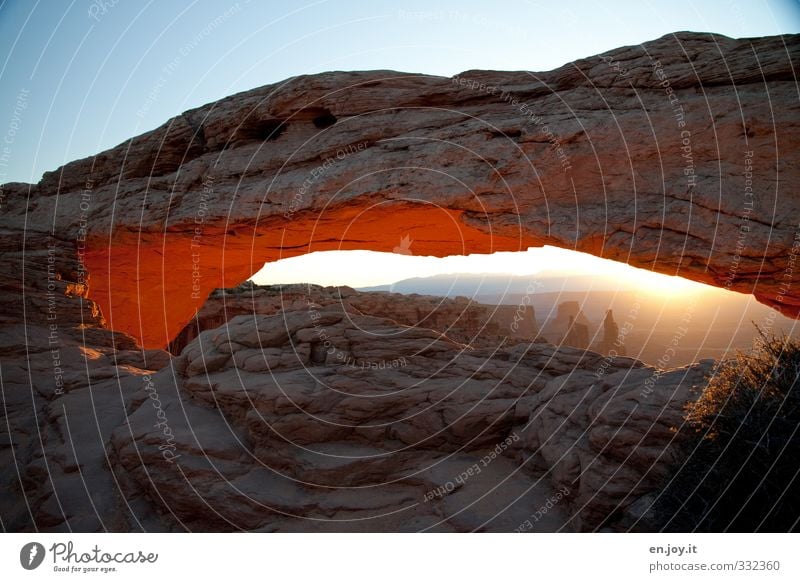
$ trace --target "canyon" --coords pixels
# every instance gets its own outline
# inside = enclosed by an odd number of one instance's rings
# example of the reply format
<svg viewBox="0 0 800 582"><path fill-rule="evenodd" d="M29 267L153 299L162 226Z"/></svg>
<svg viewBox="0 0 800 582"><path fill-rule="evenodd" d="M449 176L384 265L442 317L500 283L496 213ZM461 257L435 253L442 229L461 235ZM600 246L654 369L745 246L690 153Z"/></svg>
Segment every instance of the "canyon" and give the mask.
<svg viewBox="0 0 800 582"><path fill-rule="evenodd" d="M800 242L800 200L795 193L800 126L795 64L800 48L797 36L733 39L711 34L684 32L590 57L546 73L469 71L452 78L385 71L337 72L295 77L193 109L119 146L46 173L38 184L3 184L0 334L5 425L0 440L3 529L14 531L516 531L597 531L637 522L672 460L686 405L701 393L714 361L661 371L630 358L528 340L527 331L510 330L514 308L494 317L451 299L442 317L430 317L441 299L419 296L389 307L379 293L324 302L319 288L295 288L289 300L269 298L196 333L185 331L212 295L216 302L268 262L321 250L361 249L435 256L521 250L550 243L747 294L795 319L800 313L796 260Z"/></svg>

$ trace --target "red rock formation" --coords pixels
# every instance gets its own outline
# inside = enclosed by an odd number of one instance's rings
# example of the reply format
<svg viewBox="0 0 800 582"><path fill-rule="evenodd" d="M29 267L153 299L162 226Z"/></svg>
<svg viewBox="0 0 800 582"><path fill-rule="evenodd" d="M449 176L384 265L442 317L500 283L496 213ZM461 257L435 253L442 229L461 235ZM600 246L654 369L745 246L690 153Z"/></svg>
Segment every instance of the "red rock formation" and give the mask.
<svg viewBox="0 0 800 582"><path fill-rule="evenodd" d="M302 76L233 96L180 115L155 130L105 152L46 174L38 185L7 185L9 208L0 219L0 226L49 229L62 239L87 246L84 262L91 275L90 293L112 327L130 333L148 347L164 347L191 318L212 289L236 285L270 261L317 250L348 249L393 250L408 236L415 254L440 256L475 252L514 251L545 243L571 248L747 293L793 317L800 308L796 263L800 202L794 191L799 166L786 156L799 149L798 104L793 64L800 46L795 36L735 40L711 34L681 33L574 62L547 73L467 71L454 79L379 71Z"/></svg>

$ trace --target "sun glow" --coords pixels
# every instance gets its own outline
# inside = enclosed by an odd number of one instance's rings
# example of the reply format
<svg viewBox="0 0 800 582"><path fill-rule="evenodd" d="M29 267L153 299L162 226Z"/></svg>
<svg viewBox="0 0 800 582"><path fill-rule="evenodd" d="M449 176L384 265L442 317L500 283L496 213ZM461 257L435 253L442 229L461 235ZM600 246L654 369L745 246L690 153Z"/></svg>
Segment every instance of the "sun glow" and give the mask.
<svg viewBox="0 0 800 582"><path fill-rule="evenodd" d="M363 251L335 251L319 252L266 264L260 271L250 278L259 284L296 283L315 283L323 285L348 285L354 287L364 287L390 284L404 279L445 274L505 274L519 276L534 276L538 274L557 274L568 277L572 276L591 277L590 286L597 290L632 289L651 294L684 294L708 291L715 288L679 277L666 275L644 269L635 268L621 262L596 257L588 254L549 246L529 249L525 252L502 252L486 255L451 256L443 258Z"/></svg>

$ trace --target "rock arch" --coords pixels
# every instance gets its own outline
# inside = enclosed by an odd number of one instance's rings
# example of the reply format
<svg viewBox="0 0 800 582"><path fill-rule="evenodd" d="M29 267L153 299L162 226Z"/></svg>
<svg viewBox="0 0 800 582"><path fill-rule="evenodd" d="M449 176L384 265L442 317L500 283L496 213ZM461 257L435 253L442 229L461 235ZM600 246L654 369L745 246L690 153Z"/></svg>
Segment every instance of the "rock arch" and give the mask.
<svg viewBox="0 0 800 582"><path fill-rule="evenodd" d="M6 184L9 205L0 226L33 242L48 232L58 239L61 253L80 260L90 275L89 296L99 304L109 327L129 333L147 347L163 347L182 328L212 289L242 282L266 262L317 250L352 249L391 251L406 238L415 254L436 255L516 251L543 244L562 246L750 294L795 318L800 312L796 259L800 237L800 201L794 189L800 178L794 156L800 145L800 112L794 67L800 47L797 36L734 40L713 34L677 33L640 46L621 48L544 73L468 71L451 79L386 71L329 73L299 77L232 96L185 113L110 150L46 173L38 185Z"/></svg>

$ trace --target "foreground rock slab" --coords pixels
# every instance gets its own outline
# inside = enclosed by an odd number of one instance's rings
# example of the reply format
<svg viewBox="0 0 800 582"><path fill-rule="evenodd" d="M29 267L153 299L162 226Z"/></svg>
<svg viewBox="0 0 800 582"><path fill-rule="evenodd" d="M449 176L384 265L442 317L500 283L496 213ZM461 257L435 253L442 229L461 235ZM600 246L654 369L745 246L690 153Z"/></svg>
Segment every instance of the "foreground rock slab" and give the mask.
<svg viewBox="0 0 800 582"><path fill-rule="evenodd" d="M527 343L491 348L473 348L428 329L403 326L386 319L350 313L335 305L263 316L238 315L223 326L200 333L169 366L151 378L165 424L158 426L152 398L139 398L126 424L115 431L110 442L112 459L127 483L126 498L146 498L172 526L203 530L336 531L564 531L597 529L657 484L663 460L668 459L685 404L705 385L706 364L658 375L659 396L647 399L635 395L646 389L654 371L629 358L609 358L587 351Z"/></svg>

